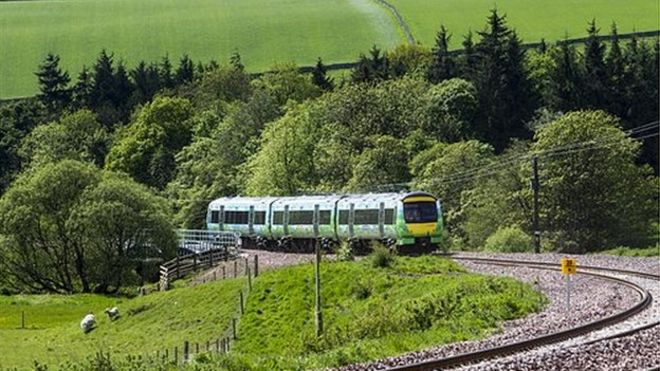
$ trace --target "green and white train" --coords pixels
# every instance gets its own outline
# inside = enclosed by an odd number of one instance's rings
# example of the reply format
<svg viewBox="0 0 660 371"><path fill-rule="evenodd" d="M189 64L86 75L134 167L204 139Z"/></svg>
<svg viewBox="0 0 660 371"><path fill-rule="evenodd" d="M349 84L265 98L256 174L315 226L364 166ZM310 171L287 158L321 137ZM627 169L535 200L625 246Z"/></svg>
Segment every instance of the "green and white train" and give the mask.
<svg viewBox="0 0 660 371"><path fill-rule="evenodd" d="M321 239L325 244L349 241L358 249L364 248L369 241L380 241L387 245L397 245L401 251L415 251L435 248L441 239L443 223L440 201L432 195L423 192L411 193L388 193L348 195L281 197L236 197L216 199L208 205L207 220L207 230L236 232L240 234L243 247L248 248L277 249L292 251L312 251L316 239Z"/></svg>

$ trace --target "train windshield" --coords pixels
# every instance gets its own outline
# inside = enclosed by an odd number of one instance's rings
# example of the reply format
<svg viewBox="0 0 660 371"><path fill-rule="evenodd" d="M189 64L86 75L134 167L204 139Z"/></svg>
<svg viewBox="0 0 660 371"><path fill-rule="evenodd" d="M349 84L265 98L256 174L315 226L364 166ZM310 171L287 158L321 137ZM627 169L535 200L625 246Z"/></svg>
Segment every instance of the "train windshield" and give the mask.
<svg viewBox="0 0 660 371"><path fill-rule="evenodd" d="M412 203L404 203L404 216L405 222L410 223L421 223L436 222L438 218L437 205L433 202L416 202Z"/></svg>

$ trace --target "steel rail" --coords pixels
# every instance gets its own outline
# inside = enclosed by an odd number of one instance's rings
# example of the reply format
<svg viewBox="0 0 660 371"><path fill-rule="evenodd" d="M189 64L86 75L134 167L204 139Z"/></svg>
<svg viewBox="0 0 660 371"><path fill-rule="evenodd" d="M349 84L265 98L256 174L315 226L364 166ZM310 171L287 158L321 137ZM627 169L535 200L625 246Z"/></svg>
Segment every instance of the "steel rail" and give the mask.
<svg viewBox="0 0 660 371"><path fill-rule="evenodd" d="M647 290L635 283L621 278L590 272L584 272L578 271L577 274L586 275L616 282L632 288L640 295L640 299L634 306L601 319L569 329L525 340L491 348L455 355L443 358L433 359L406 365L391 367L390 370L426 370L447 368L470 364L489 359L497 358L565 340L597 330L622 321L649 307L652 302L652 296ZM451 257L458 260L469 260L498 265L513 266L526 266L539 269L552 270L558 270L558 264L543 262L480 258L460 257ZM590 267L591 270L600 270L613 271L610 268ZM643 276L649 275L655 279L660 279L655 275L642 273ZM626 274L641 273L637 272L622 271ZM584 265L579 269L587 269ZM652 327L648 325L644 328Z"/></svg>

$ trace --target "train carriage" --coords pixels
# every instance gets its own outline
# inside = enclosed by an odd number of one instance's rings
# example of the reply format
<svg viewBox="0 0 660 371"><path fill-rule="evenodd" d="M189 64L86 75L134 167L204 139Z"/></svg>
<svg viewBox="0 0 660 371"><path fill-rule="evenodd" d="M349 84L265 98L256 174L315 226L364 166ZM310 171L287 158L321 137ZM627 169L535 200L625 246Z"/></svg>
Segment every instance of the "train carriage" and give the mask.
<svg viewBox="0 0 660 371"><path fill-rule="evenodd" d="M314 242L319 238L327 242L349 241L359 248L365 247L369 241L377 240L389 245L398 245L401 250L417 250L421 248L430 249L440 243L443 225L440 201L430 194L422 192L411 193L382 193L355 195L307 196L291 197L243 197L221 198L213 201L209 206L206 225L209 230L232 231L241 234L244 247L273 248L288 250L308 251L313 249Z"/></svg>

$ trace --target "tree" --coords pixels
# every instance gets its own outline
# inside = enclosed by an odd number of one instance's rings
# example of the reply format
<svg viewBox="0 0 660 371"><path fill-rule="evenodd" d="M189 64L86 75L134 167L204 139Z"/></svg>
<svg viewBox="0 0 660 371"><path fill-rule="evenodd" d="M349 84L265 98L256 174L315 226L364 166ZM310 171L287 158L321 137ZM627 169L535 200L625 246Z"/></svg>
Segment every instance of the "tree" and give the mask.
<svg viewBox="0 0 660 371"><path fill-rule="evenodd" d="M443 24L436 35L436 44L432 51L432 58L431 63L427 71L427 78L431 83L436 83L456 76L456 64L453 57L450 53L448 47L451 36L447 31Z"/></svg>
<svg viewBox="0 0 660 371"><path fill-rule="evenodd" d="M352 72L352 82L371 82L385 80L390 77L390 64L387 55L381 54L381 50L374 45L369 53L370 57L361 54L357 63Z"/></svg>
<svg viewBox="0 0 660 371"><path fill-rule="evenodd" d="M236 51L231 55L230 60L230 64L233 68L236 71L240 72L244 72L245 67L244 66L241 60L241 58L240 54Z"/></svg>
<svg viewBox="0 0 660 371"><path fill-rule="evenodd" d="M321 95L321 89L315 85L308 75L300 72L295 64L289 63L274 66L271 71L263 75L252 83L254 90L262 91L269 95L277 105L283 108L290 100L296 102L302 102L307 99L316 97Z"/></svg>
<svg viewBox="0 0 660 371"><path fill-rule="evenodd" d="M444 80L439 84L431 87L428 91L424 108L424 118L422 125L424 131L434 138L444 142L454 142L462 139L466 139L473 134L473 129L468 125L472 122L477 111L477 92L472 83L458 78Z"/></svg>
<svg viewBox="0 0 660 371"><path fill-rule="evenodd" d="M194 79L194 66L193 61L189 58L187 54L184 54L180 60L175 76L175 84L179 85L187 83L191 83Z"/></svg>
<svg viewBox="0 0 660 371"><path fill-rule="evenodd" d="M472 140L450 144L438 143L432 147L420 153L411 160L410 164L415 189L422 189L437 195L443 202L443 211L449 233L454 236L466 237L462 227L465 219L461 203L462 193L473 188L475 177L467 176L477 174L478 170L490 163L494 155L492 146Z"/></svg>
<svg viewBox="0 0 660 371"><path fill-rule="evenodd" d="M88 110L80 110L73 113L67 113L58 121L36 127L22 142L19 152L24 160L25 167L39 167L47 163L61 161L67 159L90 162L102 167L110 140L109 136L103 129L92 112Z"/></svg>
<svg viewBox="0 0 660 371"><path fill-rule="evenodd" d="M422 75L426 73L431 62L432 56L431 51L423 45L403 43L398 45L387 52L387 57L390 63L392 77L399 77L407 74Z"/></svg>
<svg viewBox="0 0 660 371"><path fill-rule="evenodd" d="M175 168L174 155L182 148L191 142L192 130L189 120L192 116L192 107L189 101L179 98L160 97L155 99L148 105L142 108L135 121L121 134L119 139L109 152L106 162L106 169L124 172L130 175L139 182L161 189L173 178Z"/></svg>
<svg viewBox="0 0 660 371"><path fill-rule="evenodd" d="M174 87L174 82L175 82L172 71L173 67L168 55L165 55L161 60L159 67L159 75L162 86L166 88L170 89Z"/></svg>
<svg viewBox="0 0 660 371"><path fill-rule="evenodd" d="M329 91L333 89L334 85L332 79L326 75L327 70L321 59L322 58L318 58L317 62L312 72L312 82L320 88L325 91Z"/></svg>
<svg viewBox="0 0 660 371"><path fill-rule="evenodd" d="M53 113L58 112L67 106L70 102L71 96L71 92L68 86L70 79L68 72L63 71L59 68L60 56L50 53L48 53L44 60L39 66L39 71L35 73L38 78L40 93L38 96L45 106Z"/></svg>
<svg viewBox="0 0 660 371"><path fill-rule="evenodd" d="M583 70L574 46L570 45L566 39L558 44L557 48L553 49L554 68L550 69L550 85L549 104L552 109L565 112L578 108L582 106L583 92Z"/></svg>
<svg viewBox="0 0 660 371"><path fill-rule="evenodd" d="M94 84L93 77L89 70L86 66L84 66L79 74L77 81L72 90L72 102L74 107L78 109L91 107L92 98L91 95L93 94Z"/></svg>
<svg viewBox="0 0 660 371"><path fill-rule="evenodd" d="M393 137L385 135L377 135L369 138L370 146L366 149L356 158L352 176L346 187L348 191L357 192L365 192L382 190L384 185L389 185L408 181L410 177L407 166L407 153L406 149L399 140Z"/></svg>
<svg viewBox="0 0 660 371"><path fill-rule="evenodd" d="M636 166L635 161L640 145L625 135L621 128L620 120L602 111L580 111L569 113L538 131L535 137L536 143L531 147L534 153L572 144L592 141L602 144L587 146L583 150L564 153L560 152L551 157L541 157L540 176L542 183L541 197L543 230L547 230L554 247L563 251L581 252L598 250L619 245L638 246L645 244L651 221L657 218L657 183L651 175L650 168Z"/></svg>
<svg viewBox="0 0 660 371"><path fill-rule="evenodd" d="M132 279L138 258L169 258L176 252L176 239L163 200L150 194L146 189L119 175L100 171L91 165L68 160L55 164L49 164L22 175L0 200L0 233L5 236L0 247L3 257L0 268L3 274L11 276L21 291L36 292L44 291L65 293L82 292L115 292L126 283L137 283Z"/></svg>
<svg viewBox="0 0 660 371"><path fill-rule="evenodd" d="M474 74L477 67L477 61L478 59L473 40L473 34L471 30L465 35L462 43L463 51L462 55L458 58L459 64L459 68L461 76L469 80Z"/></svg>
<svg viewBox="0 0 660 371"><path fill-rule="evenodd" d="M611 32L611 42L609 51L605 58L606 73L608 78L607 91L607 107L609 112L620 117L625 117L627 106L625 96L626 92L625 63L622 51L620 45L616 26L613 22Z"/></svg>
<svg viewBox="0 0 660 371"><path fill-rule="evenodd" d="M476 120L476 126L478 138L490 142L499 153L508 145L510 139L525 137L529 134L524 123L530 118L536 107L535 95L528 80L523 68L524 53L520 45L520 41L515 33L506 26L505 17L498 15L496 10L492 10L488 20L488 26L486 30L479 33L481 39L476 46L477 58L477 66L468 77L477 87L479 102L479 109Z"/></svg>
<svg viewBox="0 0 660 371"><path fill-rule="evenodd" d="M607 71L604 59L605 55L605 46L598 37L599 30L594 19L589 24L588 33L588 37L585 42L584 61L584 91L583 93L585 105L583 108L606 108L607 84Z"/></svg>

